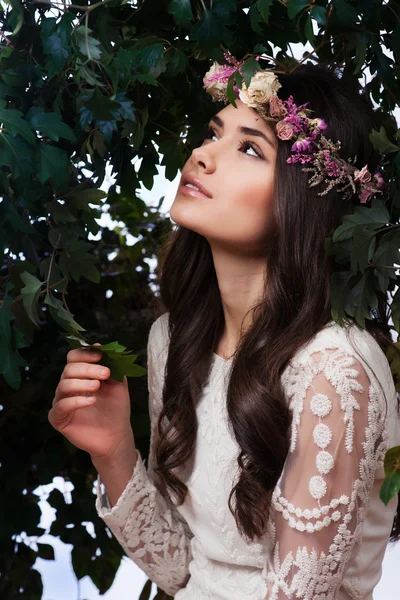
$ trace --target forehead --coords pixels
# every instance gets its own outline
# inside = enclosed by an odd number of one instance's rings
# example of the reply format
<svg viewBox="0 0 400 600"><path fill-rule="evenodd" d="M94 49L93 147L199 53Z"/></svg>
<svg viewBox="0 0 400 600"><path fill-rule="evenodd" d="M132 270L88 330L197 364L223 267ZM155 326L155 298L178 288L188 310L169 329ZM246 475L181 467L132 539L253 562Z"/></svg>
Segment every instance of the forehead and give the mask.
<svg viewBox="0 0 400 600"><path fill-rule="evenodd" d="M267 138L266 140L276 151L278 143L278 139L274 130L269 123L262 118L254 108L248 106L238 99L236 101L237 108L229 104L213 116L218 120L221 120L224 128L237 131L243 133Z"/></svg>
<svg viewBox="0 0 400 600"><path fill-rule="evenodd" d="M262 131L267 135L271 136L274 132L270 125L259 115L256 109L248 106L240 100L235 100L237 108L230 104L230 103L217 113L215 114L221 118L226 125L230 127L231 125L235 128L239 125L247 127L254 127Z"/></svg>

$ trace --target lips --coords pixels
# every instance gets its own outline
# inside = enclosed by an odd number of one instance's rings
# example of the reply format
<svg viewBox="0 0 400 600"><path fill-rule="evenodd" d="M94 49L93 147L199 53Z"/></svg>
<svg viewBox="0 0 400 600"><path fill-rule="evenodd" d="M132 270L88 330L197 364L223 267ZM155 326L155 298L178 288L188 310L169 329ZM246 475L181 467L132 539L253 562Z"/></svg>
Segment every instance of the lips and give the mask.
<svg viewBox="0 0 400 600"><path fill-rule="evenodd" d="M208 191L197 177L189 173L188 174L182 175L181 184L179 185L185 185L189 183L197 187L199 190L201 192L210 198L212 197L209 191Z"/></svg>

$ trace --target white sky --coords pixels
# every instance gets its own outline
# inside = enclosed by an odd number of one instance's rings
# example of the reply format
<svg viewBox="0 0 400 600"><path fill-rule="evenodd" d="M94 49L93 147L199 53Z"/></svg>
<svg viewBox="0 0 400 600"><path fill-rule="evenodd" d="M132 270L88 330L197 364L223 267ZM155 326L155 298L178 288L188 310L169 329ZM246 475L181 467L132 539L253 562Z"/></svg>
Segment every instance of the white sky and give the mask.
<svg viewBox="0 0 400 600"><path fill-rule="evenodd" d="M137 600L139 596L147 577L130 559L124 557L114 583L108 592L101 596L88 576L78 582L73 572L71 564L71 545L64 544L58 539L45 534L36 541L51 544L55 550L55 561L47 561L39 558L35 563L35 567L42 575L44 586L44 592L42 600ZM383 563L383 570L382 577L374 592L374 600L398 600L398 566L400 562L400 542L393 546L388 546ZM157 167L159 174L155 177L153 189L149 191L142 186L139 195L148 205L157 205L160 197L165 196L161 212L168 214L176 194L180 178L180 171L173 182L169 182L165 177L165 167ZM40 504L42 512L42 520L40 525L48 530L54 518L55 510L45 501L48 495L55 486L63 492L70 490L72 484L64 482L61 477L56 477L51 485L38 487L37 494L42 497ZM103 214L99 221L100 225L112 228L116 226L124 227L124 223L111 220L108 211L109 205L103 205ZM292 44L294 55L300 59L304 51L308 51L312 49L310 45ZM107 190L112 181L109 174L101 188ZM138 240L126 232L128 243L133 244ZM395 113L398 123L400 122L400 110L396 109ZM156 587L154 583L150 600L154 598L156 591ZM88 236L93 240L101 237ZM391 55L389 51L384 49L386 54ZM32 537L31 542L34 548L34 542Z"/></svg>

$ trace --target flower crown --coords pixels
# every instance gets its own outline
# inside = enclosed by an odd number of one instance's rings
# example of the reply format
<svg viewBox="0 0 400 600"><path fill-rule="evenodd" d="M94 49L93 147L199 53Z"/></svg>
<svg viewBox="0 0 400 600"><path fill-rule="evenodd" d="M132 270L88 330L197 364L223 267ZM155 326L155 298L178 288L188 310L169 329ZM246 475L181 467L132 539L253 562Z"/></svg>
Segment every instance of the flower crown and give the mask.
<svg viewBox="0 0 400 600"><path fill-rule="evenodd" d="M369 173L367 164L360 170L354 166L358 156L346 161L339 157L341 141L334 142L323 135L327 125L323 118L308 118L313 111L307 108L308 102L297 107L292 96L283 101L276 95L281 85L275 73L266 69L255 72L248 87L243 80L241 89L235 84L233 89L237 97L245 104L256 109L263 119L276 123L276 135L282 140L294 140L291 149L292 154L287 160L288 164L298 163L311 165L301 170L313 172L308 182L312 188L323 181L328 184L326 189L317 195L324 196L334 187L345 182L343 187L337 188L337 192L343 192L343 199L346 200L354 194L358 195L361 203L365 203L376 193L381 193L387 187L380 171ZM228 81L232 74L237 71L242 75L241 67L245 63L224 52L225 58L231 65L221 65L215 61L203 79L204 87L214 101L230 102L227 93ZM256 56L255 60L259 60L260 56Z"/></svg>

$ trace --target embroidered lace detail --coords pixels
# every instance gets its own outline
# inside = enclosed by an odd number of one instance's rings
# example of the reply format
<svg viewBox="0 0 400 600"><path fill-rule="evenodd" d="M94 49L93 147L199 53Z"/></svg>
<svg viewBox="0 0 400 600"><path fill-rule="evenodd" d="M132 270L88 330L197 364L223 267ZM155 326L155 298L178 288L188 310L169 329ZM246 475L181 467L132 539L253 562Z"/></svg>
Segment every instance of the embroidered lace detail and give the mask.
<svg viewBox="0 0 400 600"><path fill-rule="evenodd" d="M272 496L272 503L276 512L272 530L273 539L272 548L263 571L267 588L265 600L283 600L289 598L300 598L306 600L334 600L343 578L343 572L354 548L360 541L362 524L369 506L370 496L376 470L382 465L386 448L384 410L380 402L376 380L370 376L356 357L341 349L322 349L308 354L301 371L296 374L297 386L291 386L290 406L293 412L291 447L281 476ZM356 600L361 598L355 579L351 596Z"/></svg>

